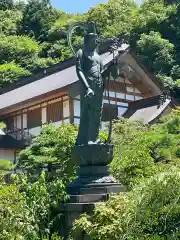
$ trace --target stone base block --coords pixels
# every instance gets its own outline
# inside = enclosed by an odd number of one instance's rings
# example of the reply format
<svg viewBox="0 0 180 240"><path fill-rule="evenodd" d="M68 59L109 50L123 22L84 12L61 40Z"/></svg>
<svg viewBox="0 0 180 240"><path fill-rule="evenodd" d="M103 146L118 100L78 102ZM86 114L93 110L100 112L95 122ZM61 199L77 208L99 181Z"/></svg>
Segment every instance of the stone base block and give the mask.
<svg viewBox="0 0 180 240"><path fill-rule="evenodd" d="M76 195L70 195L69 202L72 203L92 203L106 201L108 200L107 194L103 193L101 194L92 194Z"/></svg>
<svg viewBox="0 0 180 240"><path fill-rule="evenodd" d="M77 195L94 194L109 194L107 195L113 194L117 194L121 192L125 192L125 187L122 185L118 183L93 183L95 184L79 185L69 185L68 188L68 193L71 195Z"/></svg>

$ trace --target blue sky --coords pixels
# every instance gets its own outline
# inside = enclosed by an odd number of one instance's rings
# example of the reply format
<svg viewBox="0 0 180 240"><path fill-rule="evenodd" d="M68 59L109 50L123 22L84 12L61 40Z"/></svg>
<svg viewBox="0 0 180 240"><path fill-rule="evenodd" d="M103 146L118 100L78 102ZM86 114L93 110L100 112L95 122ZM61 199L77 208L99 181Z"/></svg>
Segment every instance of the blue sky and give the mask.
<svg viewBox="0 0 180 240"><path fill-rule="evenodd" d="M70 13L71 12L83 12L87 11L90 7L94 6L99 3L109 2L107 1L109 0L51 0L52 4L56 7L60 9ZM144 0L136 0L137 3L140 3Z"/></svg>

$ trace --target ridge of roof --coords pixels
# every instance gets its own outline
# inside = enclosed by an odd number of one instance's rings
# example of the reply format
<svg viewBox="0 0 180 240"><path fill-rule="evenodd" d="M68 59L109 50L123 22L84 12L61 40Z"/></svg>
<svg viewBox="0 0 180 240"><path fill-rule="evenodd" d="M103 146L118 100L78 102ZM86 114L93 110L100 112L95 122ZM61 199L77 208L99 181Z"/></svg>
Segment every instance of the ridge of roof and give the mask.
<svg viewBox="0 0 180 240"><path fill-rule="evenodd" d="M132 120L141 120L146 124L151 124L155 122L156 120L157 119L162 116L166 109L170 106L173 108L175 107L172 101L174 100L172 99L166 99L164 103L161 105L159 105L160 95L158 95L156 96L132 102L127 110L123 115L124 118L128 118Z"/></svg>

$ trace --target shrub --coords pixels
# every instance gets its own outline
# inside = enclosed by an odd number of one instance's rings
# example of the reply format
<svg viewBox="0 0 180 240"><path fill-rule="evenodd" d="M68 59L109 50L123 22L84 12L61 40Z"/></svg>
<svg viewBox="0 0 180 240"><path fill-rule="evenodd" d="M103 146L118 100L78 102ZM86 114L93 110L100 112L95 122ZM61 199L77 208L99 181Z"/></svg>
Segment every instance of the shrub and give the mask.
<svg viewBox="0 0 180 240"><path fill-rule="evenodd" d="M75 239L81 236L87 236L87 239L101 240L106 239L117 240L121 239L128 240L134 239L147 240L179 239L180 233L179 223L180 217L180 197L179 199L180 191L179 185L180 177L180 173L179 169L172 167L168 171L160 173L150 178L132 190L134 191L124 195L113 197L107 202L97 205L93 215L82 215L81 219L75 221L72 233Z"/></svg>
<svg viewBox="0 0 180 240"><path fill-rule="evenodd" d="M4 11L0 10L0 31L1 35L14 35L18 33L18 29L20 22L20 21L22 17L22 12L20 11L12 10L8 10Z"/></svg>
<svg viewBox="0 0 180 240"><path fill-rule="evenodd" d="M115 177L129 188L130 188L135 184L157 173L166 169L170 166L174 165L180 167L180 159L178 156L180 140L179 138L180 126L180 115L178 110L163 118L158 123L152 126L145 126L139 122L135 122L128 120L121 120L115 123L114 126L112 139L115 146L115 153L113 161L111 164L111 169L112 173Z"/></svg>
<svg viewBox="0 0 180 240"><path fill-rule="evenodd" d="M27 76L31 74L30 73L28 70L24 69L21 67L13 63L10 63L6 64L1 64L0 67L0 87L5 87L12 83L21 77Z"/></svg>
<svg viewBox="0 0 180 240"><path fill-rule="evenodd" d="M38 43L34 40L26 36L5 36L0 39L0 62L2 63L14 61L19 64L23 65L26 60L33 57L37 56L39 49Z"/></svg>
<svg viewBox="0 0 180 240"><path fill-rule="evenodd" d="M17 166L25 169L28 171L33 172L47 164L50 166L57 165L58 171L58 175L61 179L65 179L69 181L75 176L75 166L72 161L71 154L71 150L75 142L77 134L77 129L74 125L66 124L62 125L58 128L51 124L43 127L43 128L39 136L38 136L33 140L32 144L20 153L20 158Z"/></svg>

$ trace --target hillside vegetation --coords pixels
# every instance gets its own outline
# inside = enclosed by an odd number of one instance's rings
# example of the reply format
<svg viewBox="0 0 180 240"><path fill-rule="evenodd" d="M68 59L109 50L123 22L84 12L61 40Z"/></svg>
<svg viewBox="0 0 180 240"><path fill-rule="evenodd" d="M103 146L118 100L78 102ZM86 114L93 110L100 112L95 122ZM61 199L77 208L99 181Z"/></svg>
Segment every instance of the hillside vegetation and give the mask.
<svg viewBox="0 0 180 240"><path fill-rule="evenodd" d="M179 28L180 24L180 4L174 5L164 6L164 0L147 0L140 6L136 4L134 0L111 0L107 3L98 5L87 12L83 14L68 14L60 10L54 8L51 4L50 0L28 0L27 5L20 1L5 0L0 2L0 87L4 87L22 77L27 76L64 60L70 57L72 53L68 47L66 37L67 29L69 24L75 21L96 21L100 32L105 37L119 37L126 40L132 47L146 67L156 75L161 82L163 82L171 88L177 87L180 82L180 58L179 54L180 44L180 33ZM77 49L81 44L81 36L75 35L74 39L74 43Z"/></svg>
<svg viewBox="0 0 180 240"><path fill-rule="evenodd" d="M180 111L177 109L153 126L146 126L139 122L133 122L129 120L121 119L117 121L113 124L113 131L112 140L115 147L115 151L114 158L110 167L113 176L127 187L128 192L115 197L111 197L108 202L97 205L92 215L83 215L79 220L75 222L69 239L74 240L79 239L83 239L81 235L85 235L85 239L100 240L169 240L179 239L180 233L180 197L179 199L180 189L179 185L180 179ZM3 181L3 176L6 171L13 168L13 165L0 160L0 240L20 239L25 240L44 240L48 239L61 240L59 232L63 222L63 217L60 213L61 209L61 202L69 199L66 192L66 187L72 180L76 176L75 171L76 166L73 163L71 156L71 151L77 136L77 128L73 125L65 124L58 128L50 124L45 126L42 130L39 136L35 138L30 146L21 152L19 162L17 166L23 169L23 173L12 176L13 184L9 185L5 185ZM102 140L107 137L105 132L101 132L101 136Z"/></svg>
<svg viewBox="0 0 180 240"><path fill-rule="evenodd" d="M180 112L178 109L167 116L162 118L160 122L152 126L145 126L138 122L134 122L127 120L119 120L114 125L113 138L113 142L115 146L115 155L111 167L112 174L129 190L128 193L122 193L118 196L112 197L105 203L97 204L94 212L90 215L84 214L79 220L75 221L72 231L72 239L81 239L82 235L87 237L84 239L99 240L177 240L180 238L180 183Z"/></svg>

